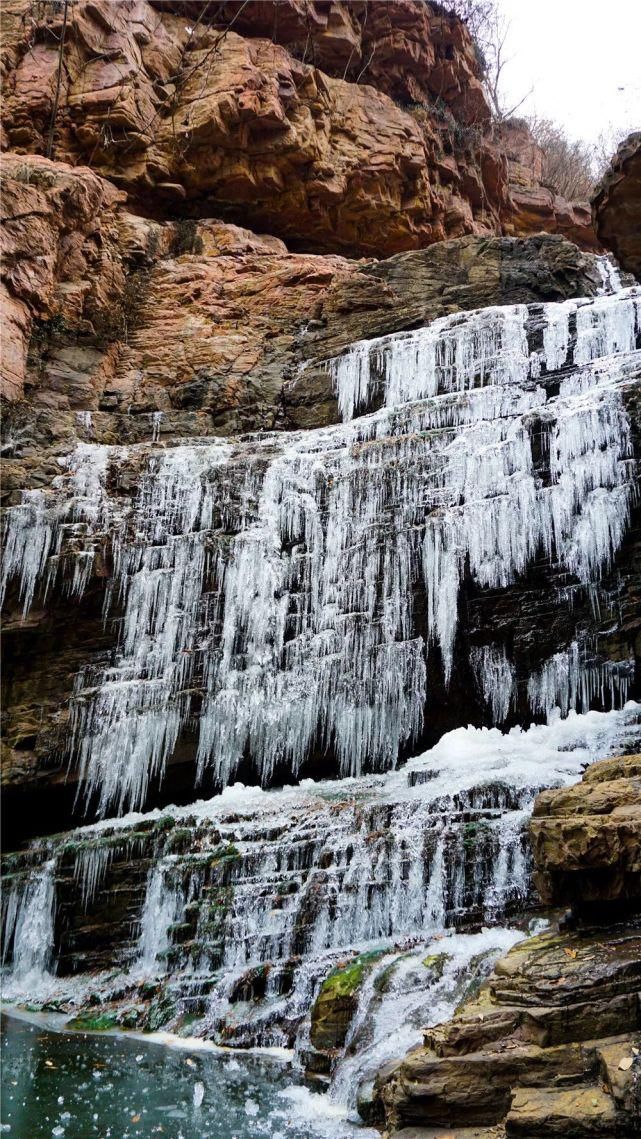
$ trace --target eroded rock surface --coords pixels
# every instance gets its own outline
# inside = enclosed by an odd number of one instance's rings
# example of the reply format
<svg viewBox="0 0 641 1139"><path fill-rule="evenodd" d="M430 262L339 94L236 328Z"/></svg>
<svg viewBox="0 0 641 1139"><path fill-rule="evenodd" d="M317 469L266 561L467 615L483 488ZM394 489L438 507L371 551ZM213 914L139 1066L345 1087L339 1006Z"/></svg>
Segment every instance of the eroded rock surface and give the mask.
<svg viewBox="0 0 641 1139"><path fill-rule="evenodd" d="M152 412L163 412L162 434L220 434L292 426L314 427L337 420L337 410L328 376L309 368L299 377L299 364L334 355L355 340L407 328L453 312L490 304L557 300L594 293L600 280L593 261L568 242L545 234L528 240L463 238L378 262L360 262L333 255L290 253L280 239L214 220L158 223L127 211L124 195L86 167L55 163L39 156L3 158L4 259L3 302L10 351L3 354L5 394L11 399L27 398L8 425L19 455L21 438L35 437L45 446L80 429L77 413L92 413L91 439L108 442L148 439Z"/></svg>
<svg viewBox="0 0 641 1139"><path fill-rule="evenodd" d="M641 904L641 755L603 761L587 770L581 783L566 789L546 791L537 800L530 828L535 858L538 866L537 885L544 900L571 903L576 907L592 904L599 908L611 903Z"/></svg>
<svg viewBox="0 0 641 1139"><path fill-rule="evenodd" d="M453 1020L426 1032L425 1045L379 1077L379 1100L391 1129L412 1125L458 1127L505 1124L507 1135L600 1134L634 1134L640 1117L636 1094L641 1021L637 1005L641 980L641 937L637 928L623 927L614 930L569 934L547 933L520 943L495 967L495 972L474 1001L467 1003ZM618 1065L627 1057L633 1061L627 1067Z"/></svg>
<svg viewBox="0 0 641 1139"><path fill-rule="evenodd" d="M223 31L229 26L242 35L269 39L285 46L296 58L312 63L330 75L373 86L407 105L439 98L468 124L488 124L490 116L482 86L480 60L467 30L453 14L440 5L423 3L419 0L396 0L368 5L359 0L303 3L299 0L282 0L277 4L261 1L243 5L242 0L230 0L213 8L201 0L184 4L176 0L151 0L155 7L179 14L187 12L192 19L201 20Z"/></svg>
<svg viewBox="0 0 641 1139"><path fill-rule="evenodd" d="M598 239L605 247L613 251L623 268L641 279L641 131L630 135L620 146L593 197L592 206L595 228Z"/></svg>
<svg viewBox="0 0 641 1139"><path fill-rule="evenodd" d="M453 1019L425 1031L424 1046L379 1073L376 1096L379 1110L396 1137L438 1135L438 1128L453 1128L454 1135L465 1135L467 1127L502 1126L507 1136L586 1136L637 1135L641 1122L641 1012L641 929L636 912L637 859L641 841L639 810L639 755L603 760L589 768L580 784L539 795L530 826L539 885L547 902L572 902L580 916L586 902L599 898L598 925L552 930L518 943L498 964L476 998L464 1004Z"/></svg>
<svg viewBox="0 0 641 1139"><path fill-rule="evenodd" d="M34 15L27 1L12 6L6 58L4 121L7 146L22 152L48 153L54 146L57 159L90 166L128 192L137 209L159 217L210 216L213 212L252 229L265 229L308 250L384 256L468 233L529 233L538 228L569 234L588 246L595 244L588 213L578 213L548 192L534 196L530 211L510 198L510 160L502 141L493 137L474 46L465 26L442 10L410 0L392 4L263 4L218 6L211 24L206 6L192 5L195 19L188 24L184 7L128 0L120 5L84 0L72 7L63 48L63 83L55 103L63 13L57 9Z"/></svg>

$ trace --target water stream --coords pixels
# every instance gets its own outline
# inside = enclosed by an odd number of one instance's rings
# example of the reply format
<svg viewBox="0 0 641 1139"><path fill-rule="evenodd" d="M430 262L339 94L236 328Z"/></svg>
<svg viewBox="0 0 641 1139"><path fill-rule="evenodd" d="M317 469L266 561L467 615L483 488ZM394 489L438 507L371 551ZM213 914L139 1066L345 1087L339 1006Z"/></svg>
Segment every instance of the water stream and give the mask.
<svg viewBox="0 0 641 1139"><path fill-rule="evenodd" d="M12 1134L152 1136L289 1139L353 1134L355 1112L380 1065L421 1040L421 1028L447 1017L497 958L535 923L526 823L540 789L572 782L593 759L639 744L634 657L601 643L621 628L620 590L603 585L625 538L636 493L629 391L638 382L641 288L623 288L603 263L603 295L556 304L496 307L436 320L429 327L357 344L326 364L344 422L323 429L166 445L155 417L152 443L127 447L79 444L49 488L28 491L7 513L3 585L18 591L24 612L56 589L81 598L91 581L103 583L105 622L117 621L116 648L78 671L70 708L70 765L78 774L78 809L94 806L101 819L7 856L3 914L4 985L7 999L109 1029L168 1030L173 1046L164 1052L128 1038L52 1034L44 1026L9 1021L3 1044ZM492 596L521 584L543 563L562 585L532 576L530 591L545 590L546 613L565 615L582 596L591 614L538 657L513 634L517 620L461 646L464 586ZM169 762L188 731L194 740L194 803L145 811L151 781L161 784ZM312 1009L335 977L355 978L351 1014L334 1044L321 1044ZM436 708L428 677L440 671L445 701L458 668L454 729L424 753L415 743ZM465 686L493 727L468 727ZM311 753L322 756L325 779L299 778ZM196 800L205 779L220 793ZM259 1051L285 1048L287 1064Z"/></svg>

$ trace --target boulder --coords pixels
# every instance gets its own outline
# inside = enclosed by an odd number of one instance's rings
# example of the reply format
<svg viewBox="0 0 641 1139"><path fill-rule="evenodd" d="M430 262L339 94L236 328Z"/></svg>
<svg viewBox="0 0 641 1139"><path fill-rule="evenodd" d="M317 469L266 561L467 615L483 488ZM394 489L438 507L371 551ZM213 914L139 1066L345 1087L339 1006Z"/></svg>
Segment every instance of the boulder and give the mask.
<svg viewBox="0 0 641 1139"><path fill-rule="evenodd" d="M614 760L606 760L589 768L581 782L569 788L544 792L535 803L530 831L537 868L536 883L543 899L548 902L573 904L578 911L586 905L641 902L641 756L628 756Z"/></svg>
<svg viewBox="0 0 641 1139"><path fill-rule="evenodd" d="M477 996L466 1002L450 1021L425 1030L423 1046L380 1072L374 1088L374 1107L392 1130L414 1127L455 1128L505 1126L507 1135L555 1135L560 1133L610 1136L615 1128L630 1134L641 1116L633 1094L634 1079L627 1061L620 1067L622 1057L636 1057L640 1040L641 932L634 924L606 931L596 929L573 933L552 931L519 942L497 965Z"/></svg>
<svg viewBox="0 0 641 1139"><path fill-rule="evenodd" d="M595 231L599 241L608 249L612 251L623 269L641 279L641 132L635 132L627 137L620 145L592 198L592 210Z"/></svg>

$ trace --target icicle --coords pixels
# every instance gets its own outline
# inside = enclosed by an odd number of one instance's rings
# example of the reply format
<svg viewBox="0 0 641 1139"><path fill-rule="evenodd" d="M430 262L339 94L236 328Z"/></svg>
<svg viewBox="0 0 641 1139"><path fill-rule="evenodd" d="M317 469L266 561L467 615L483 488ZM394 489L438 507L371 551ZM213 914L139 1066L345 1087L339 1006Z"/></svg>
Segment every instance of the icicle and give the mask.
<svg viewBox="0 0 641 1139"><path fill-rule="evenodd" d="M152 440L153 444L159 441L163 416L163 411L155 411L151 413Z"/></svg>
<svg viewBox="0 0 641 1139"><path fill-rule="evenodd" d="M103 882L115 851L114 846L108 846L104 843L80 849L76 854L74 865L74 879L80 883L81 890L82 906L85 911L94 899Z"/></svg>
<svg viewBox="0 0 641 1139"><path fill-rule="evenodd" d="M506 720L513 702L516 676L514 666L508 661L504 646L488 645L480 648L471 648L470 660L486 703L491 708L493 724L501 724Z"/></svg>
<svg viewBox="0 0 641 1139"><path fill-rule="evenodd" d="M598 291L600 295L616 293L622 289L622 285L619 268L609 254L596 257L596 266L601 279L601 286Z"/></svg>
<svg viewBox="0 0 641 1139"><path fill-rule="evenodd" d="M532 711L546 716L549 721L557 709L563 717L570 711L586 712L597 697L601 704L613 709L622 708L628 699L629 687L635 673L635 659L620 661L606 661L599 664L586 663L585 651L581 652L578 642L574 641L567 650L555 654L546 660L538 671L532 674L528 681L528 699Z"/></svg>
<svg viewBox="0 0 641 1139"><path fill-rule="evenodd" d="M425 328L358 345L330 364L347 417L368 404L375 388L384 394L384 408L350 422L309 432L263 435L227 443L209 440L168 448L79 446L49 491L26 493L23 504L8 511L5 580L19 576L25 609L42 583L52 589L58 579L80 596L92 574L97 550L110 541L113 569L105 606L120 603L123 616L119 646L107 665L89 667L76 679L71 709L74 751L79 760L83 794L103 814L142 806L152 780L159 780L186 724L197 715L199 772L227 785L248 753L264 785L279 766L295 777L312 746L333 753L342 775L390 767L429 715L426 656L438 645L447 683L453 666L461 582L465 573L481 588L505 589L542 555L594 591L622 541L628 522L633 483L630 425L620 389L635 373L640 289L631 288L596 298L535 307L507 306L444 318ZM507 668L487 659L487 692L497 723L505 710L497 695L509 687ZM549 395L538 382L543 369L563 369L559 395ZM543 433L549 445L543 460L533 454L533 439ZM425 593L425 620L419 623L413 599ZM544 345L531 352L527 340L542 328ZM133 482L132 496L109 489Z"/></svg>

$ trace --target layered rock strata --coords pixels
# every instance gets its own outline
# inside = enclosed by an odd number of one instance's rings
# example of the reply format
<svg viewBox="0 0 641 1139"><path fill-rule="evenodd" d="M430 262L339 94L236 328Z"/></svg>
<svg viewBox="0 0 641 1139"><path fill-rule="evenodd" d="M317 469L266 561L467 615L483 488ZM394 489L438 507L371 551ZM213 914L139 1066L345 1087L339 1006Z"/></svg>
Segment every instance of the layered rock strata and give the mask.
<svg viewBox="0 0 641 1139"><path fill-rule="evenodd" d="M633 1136L641 1124L641 1019L639 1002L641 978L641 931L638 918L638 858L641 845L641 757L629 756L595 763L577 786L544 792L537 800L530 826L539 885L547 902L572 902L574 922L519 943L498 964L476 998L466 1003L452 1020L426 1031L424 1046L379 1074L378 1103L394 1136L433 1136L441 1128L504 1127L506 1136Z"/></svg>
<svg viewBox="0 0 641 1139"><path fill-rule="evenodd" d="M346 422L313 430L162 446L153 441L131 447L84 443L72 451L52 450L50 486L30 462L28 443L12 468L34 479L7 512L7 639L14 664L6 706L9 778L15 791L37 778L68 796L78 779L85 807L124 810L142 805L150 794L183 796L196 781L219 788L241 773L263 783L292 774L384 768L459 723L462 700L467 721L509 723L528 715L620 705L633 693L636 577L630 554L637 542L632 493L636 428L638 293L633 288L598 298L490 308L444 317L429 326L356 343L317 370ZM54 632L64 624L68 590L77 597L76 632L61 655ZM456 243L464 296L478 251ZM507 256L497 284L519 290L519 258ZM411 254L392 266L391 279L415 258L419 283L426 274L425 254ZM260 619L249 627L245 605L248 580ZM430 293L411 282L410 305L433 303ZM97 648L80 668L78 658L94 631ZM525 501L532 519L527 531L517 522ZM335 570L339 564L353 566L353 586ZM43 670L50 699L42 715ZM552 287L548 264L540 287ZM141 620L150 639L136 636Z"/></svg>
<svg viewBox="0 0 641 1139"><path fill-rule="evenodd" d="M557 300L594 293L600 281L593 261L559 238L542 236L525 240L465 238L380 262L363 263L336 256L289 253L280 240L216 221L154 222L128 212L123 194L86 167L73 167L37 156L3 158L3 312L10 334L3 362L5 391L9 399L28 398L13 415L14 437L37 429L41 445L82 428L73 413L93 413L91 438L107 441L147 437L152 412L163 412L163 433L224 434L283 426L319 426L337 419L330 386L308 371L303 391L288 384L302 362L334 355L355 340L417 325L447 313L490 304Z"/></svg>
<svg viewBox="0 0 641 1139"><path fill-rule="evenodd" d="M641 756L633 755L604 761L588 768L581 783L565 790L544 792L537 800L530 827L534 855L538 868L536 884L544 902L565 902L576 912L597 914L605 906L617 905L627 909L641 908Z"/></svg>
<svg viewBox="0 0 641 1139"><path fill-rule="evenodd" d="M6 145L22 153L54 153L58 160L91 167L128 192L136 210L158 217L218 216L277 235L308 250L384 256L468 233L519 232L521 208L511 203L509 158L492 136L474 46L463 24L427 3L329 5L263 4L217 6L214 23L208 5L198 6L190 23L183 10L140 0L117 4L80 2L67 9L67 26L63 40L64 8L48 7L34 17L27 0L8 14L4 115ZM594 244L589 219L556 197L539 197L539 226ZM349 28L350 50L344 66L339 67L341 33ZM316 39L330 46L314 63ZM310 51L299 46L302 21ZM316 36L315 29L324 24L329 34ZM326 54L332 75L321 71Z"/></svg>

